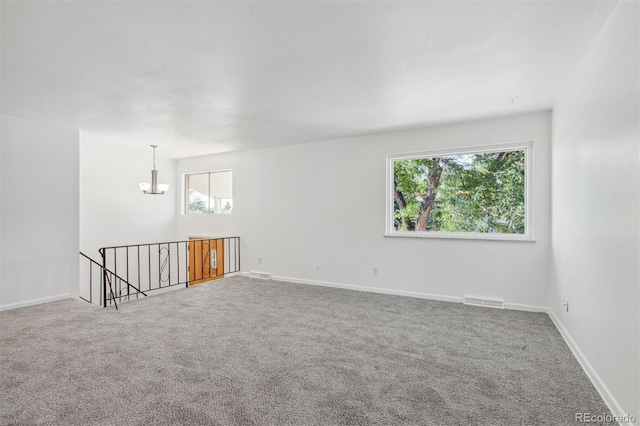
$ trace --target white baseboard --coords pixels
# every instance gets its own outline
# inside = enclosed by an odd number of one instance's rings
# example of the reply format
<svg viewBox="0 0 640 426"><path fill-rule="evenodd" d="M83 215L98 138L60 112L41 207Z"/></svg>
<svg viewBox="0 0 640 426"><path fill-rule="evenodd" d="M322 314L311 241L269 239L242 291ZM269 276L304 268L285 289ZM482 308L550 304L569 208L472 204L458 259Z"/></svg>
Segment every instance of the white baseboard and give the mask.
<svg viewBox="0 0 640 426"><path fill-rule="evenodd" d="M369 292L426 299L431 300L443 301L457 303L463 303L463 297L443 295L383 288L338 283L288 277L273 275L271 280L278 281L289 282L308 285L313 285ZM539 306L504 302L505 309L547 313L549 308ZM240 272L239 275L245 277L250 277L249 272Z"/></svg>
<svg viewBox="0 0 640 426"><path fill-rule="evenodd" d="M65 293L58 295L52 296L15 303L6 305L0 305L0 311L4 311L9 310L40 304L45 303L66 299L72 297L70 293Z"/></svg>
<svg viewBox="0 0 640 426"><path fill-rule="evenodd" d="M279 276L274 276L271 278L276 281L292 282L293 283L345 289L359 291L410 297L434 300L458 303L462 303L462 297L447 296L424 293L382 288L345 284L321 281Z"/></svg>
<svg viewBox="0 0 640 426"><path fill-rule="evenodd" d="M623 418L626 414L616 400L590 363L575 342L562 323L550 307L546 311L573 354L580 364L588 377L614 416ZM620 426L634 426L629 422L619 422Z"/></svg>
<svg viewBox="0 0 640 426"><path fill-rule="evenodd" d="M522 311L533 312L548 313L548 308L540 306L523 304L505 302L504 307L505 309Z"/></svg>

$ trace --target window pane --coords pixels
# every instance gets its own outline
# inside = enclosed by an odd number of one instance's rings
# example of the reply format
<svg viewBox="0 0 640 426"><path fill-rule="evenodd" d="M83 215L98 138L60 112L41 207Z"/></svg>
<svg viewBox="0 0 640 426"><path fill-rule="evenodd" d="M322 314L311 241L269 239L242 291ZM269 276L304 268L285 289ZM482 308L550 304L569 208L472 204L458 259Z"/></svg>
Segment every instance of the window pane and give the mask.
<svg viewBox="0 0 640 426"><path fill-rule="evenodd" d="M209 182L208 173L202 173L198 174L186 175L187 205L187 214L205 214L209 213L209 209L210 201L208 196L209 188Z"/></svg>
<svg viewBox="0 0 640 426"><path fill-rule="evenodd" d="M502 152L473 153L393 160L393 230L398 231L418 231L432 232L525 234L525 150L500 151Z"/></svg>
<svg viewBox="0 0 640 426"><path fill-rule="evenodd" d="M232 182L232 171L230 170L190 174L185 175L186 188L185 195L185 212L188 214L231 214L233 207Z"/></svg>
<svg viewBox="0 0 640 426"><path fill-rule="evenodd" d="M210 181L211 213L231 214L233 205L232 194L232 171L221 171L219 172L214 172L210 173Z"/></svg>

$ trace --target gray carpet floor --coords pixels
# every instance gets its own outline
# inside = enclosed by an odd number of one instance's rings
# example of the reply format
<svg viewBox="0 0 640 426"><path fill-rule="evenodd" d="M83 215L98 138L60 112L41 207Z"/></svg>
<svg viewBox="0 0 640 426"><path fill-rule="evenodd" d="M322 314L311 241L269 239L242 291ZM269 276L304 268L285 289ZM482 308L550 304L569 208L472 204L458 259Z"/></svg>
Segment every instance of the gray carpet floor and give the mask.
<svg viewBox="0 0 640 426"><path fill-rule="evenodd" d="M610 413L546 314L502 310L394 296L235 277L122 304L119 311L95 307L78 300L67 300L0 313L0 425L180 425L573 425L575 412Z"/></svg>

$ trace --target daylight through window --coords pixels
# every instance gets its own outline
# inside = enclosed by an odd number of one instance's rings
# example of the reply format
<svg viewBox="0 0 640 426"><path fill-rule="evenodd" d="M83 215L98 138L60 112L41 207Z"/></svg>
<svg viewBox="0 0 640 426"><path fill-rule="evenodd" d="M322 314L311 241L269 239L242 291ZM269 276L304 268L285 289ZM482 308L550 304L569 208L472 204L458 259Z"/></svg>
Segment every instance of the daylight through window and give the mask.
<svg viewBox="0 0 640 426"><path fill-rule="evenodd" d="M528 162L530 158L530 144L512 144L486 148L452 151L433 151L420 153L388 156L389 182L387 235L407 236L522 239L530 239L528 187Z"/></svg>
<svg viewBox="0 0 640 426"><path fill-rule="evenodd" d="M188 214L230 214L233 208L232 185L232 170L224 170L222 171L217 171L189 174L185 175L185 212Z"/></svg>

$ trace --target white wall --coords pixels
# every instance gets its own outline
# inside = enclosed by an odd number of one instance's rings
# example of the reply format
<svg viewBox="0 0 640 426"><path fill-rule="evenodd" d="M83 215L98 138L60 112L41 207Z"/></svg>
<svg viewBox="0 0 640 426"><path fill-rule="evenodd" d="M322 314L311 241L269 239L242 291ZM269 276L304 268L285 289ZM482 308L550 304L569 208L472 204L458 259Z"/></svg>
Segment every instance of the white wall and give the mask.
<svg viewBox="0 0 640 426"><path fill-rule="evenodd" d="M79 138L77 130L70 129L3 115L1 119L1 175L2 217L0 238L2 246L1 260L0 309L7 309L76 295L78 283L78 251L79 241L78 218L79 199L78 194L78 162Z"/></svg>
<svg viewBox="0 0 640 426"><path fill-rule="evenodd" d="M175 219L176 209L174 192L179 190L175 180L175 161L161 158L161 146L157 154L156 165L159 183L171 185L166 195L144 195L137 185L142 182L150 183L152 164L152 149L147 145L138 143L130 148L120 146L116 149L102 139L96 139L81 131L80 160L80 247L82 251L96 260L100 261L98 249L102 247L119 245L148 243L173 240L175 236Z"/></svg>
<svg viewBox="0 0 640 426"><path fill-rule="evenodd" d="M2 116L0 116L0 306L2 306L2 299L1 301L2 293L2 279L3 275L2 268L3 263L2 248L3 239L2 236L2 226L3 221L2 216L3 207L2 190L2 174L2 147L3 143L4 135L2 131L4 120L2 120Z"/></svg>
<svg viewBox="0 0 640 426"><path fill-rule="evenodd" d="M640 419L639 336L639 201L639 107L638 2L620 2L594 44L565 89L553 112L553 168L551 280L550 307L561 328L577 346L575 351L615 412L633 414ZM569 312L564 312L561 305L561 294L569 298Z"/></svg>
<svg viewBox="0 0 640 426"><path fill-rule="evenodd" d="M150 183L153 164L153 151L147 144L134 141L129 146L81 131L80 139L80 250L102 265L102 258L98 250L103 247L175 241L176 214L175 193L179 188L175 180L175 161L161 158L161 146L157 152L156 165L159 183L170 185L169 191L163 195L145 195L138 187L141 182ZM153 277L149 278L147 263L137 271L137 254L130 250L131 261L127 264L126 251L118 250L116 268L113 252L109 253L108 268L137 286L159 285L157 278L157 263L153 267ZM83 259L81 263L79 291L84 298L89 298L90 273L89 262ZM99 303L100 281L94 274L93 285L94 303ZM147 251L143 250L139 261L148 263ZM157 249L153 249L152 261L157 262Z"/></svg>
<svg viewBox="0 0 640 426"><path fill-rule="evenodd" d="M242 271L265 271L281 277L369 287L376 289L436 295L455 300L465 294L502 297L509 303L539 306L547 306L548 288L550 137L550 112L531 114L331 141L177 160L178 177L183 173L233 168L234 211L232 215L180 215L178 219L178 235L185 237L190 234L240 235L242 241ZM385 238L385 156L389 154L432 149L481 145L530 140L534 141L534 210L535 242ZM373 266L379 267L379 276L373 276ZM257 264L257 256L263 257L263 264Z"/></svg>

